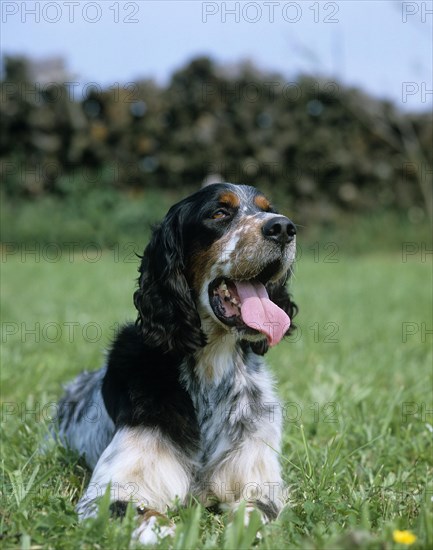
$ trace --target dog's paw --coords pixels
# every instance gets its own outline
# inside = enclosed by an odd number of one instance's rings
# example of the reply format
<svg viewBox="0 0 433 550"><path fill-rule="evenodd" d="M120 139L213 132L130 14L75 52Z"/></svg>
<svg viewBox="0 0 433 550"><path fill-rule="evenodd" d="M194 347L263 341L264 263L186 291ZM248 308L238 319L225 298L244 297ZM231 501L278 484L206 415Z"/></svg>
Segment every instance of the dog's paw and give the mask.
<svg viewBox="0 0 433 550"><path fill-rule="evenodd" d="M173 537L175 533L175 526L167 517L155 511L148 510L142 515L142 521L138 527L133 531L132 535L133 539L138 541L144 545L155 545L160 540L167 537Z"/></svg>
<svg viewBox="0 0 433 550"><path fill-rule="evenodd" d="M226 541L226 547L231 548L248 548L263 538L261 531L263 527L264 523L262 515L258 509L251 503L245 501L240 503L236 503L229 516L225 535Z"/></svg>
<svg viewBox="0 0 433 550"><path fill-rule="evenodd" d="M260 511L257 507L252 504L248 504L245 506L244 519L244 527L248 527L251 522L251 519L253 514L257 514L260 518L262 524L266 523L267 522L266 518ZM260 538L260 532L256 535Z"/></svg>
<svg viewBox="0 0 433 550"><path fill-rule="evenodd" d="M262 525L270 522L266 515L256 503L251 502L247 501L248 502L237 503L231 510L232 522L234 517L243 514L243 521L244 527L248 527L251 522L252 517L254 517L254 523L259 523Z"/></svg>

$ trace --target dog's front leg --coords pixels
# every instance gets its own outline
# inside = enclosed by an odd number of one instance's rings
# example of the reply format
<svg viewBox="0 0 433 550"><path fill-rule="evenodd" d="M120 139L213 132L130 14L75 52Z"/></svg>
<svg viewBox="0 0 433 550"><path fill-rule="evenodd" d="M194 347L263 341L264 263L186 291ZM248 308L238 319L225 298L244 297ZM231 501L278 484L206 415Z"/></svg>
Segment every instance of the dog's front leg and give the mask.
<svg viewBox="0 0 433 550"><path fill-rule="evenodd" d="M245 441L235 450L225 457L223 461L216 467L205 483L203 501L209 503L216 501L224 507L228 507L233 510L237 509L240 503L245 500L247 513L254 508L258 509L264 521L272 520L276 518L286 499L286 491L281 477L280 468L277 452L264 441L256 439L250 439Z"/></svg>
<svg viewBox="0 0 433 550"><path fill-rule="evenodd" d="M178 451L171 442L156 429L132 427L124 427L119 430L98 461L87 489L77 505L77 509L80 519L97 515L97 499L104 494L110 485L111 509L116 516L124 514L128 502L132 502L137 509L142 524L134 531L134 537L147 544L155 543L158 531L162 537L174 531L163 514L175 499L184 502L190 488L192 474L187 458Z"/></svg>

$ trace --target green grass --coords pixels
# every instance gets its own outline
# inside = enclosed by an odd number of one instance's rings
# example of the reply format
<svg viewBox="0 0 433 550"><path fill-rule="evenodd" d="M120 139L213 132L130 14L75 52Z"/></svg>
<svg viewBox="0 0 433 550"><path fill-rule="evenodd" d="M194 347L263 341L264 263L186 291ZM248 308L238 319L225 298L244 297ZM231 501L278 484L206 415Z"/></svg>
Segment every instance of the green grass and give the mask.
<svg viewBox="0 0 433 550"><path fill-rule="evenodd" d="M418 538L413 548L430 548L433 543L432 423L432 378L431 335L422 332L432 328L431 295L431 264L418 254L403 262L400 254L353 256L342 246L332 258L324 255L332 250L319 248L320 255L305 247L291 287L300 306L297 335L268 353L268 360L278 380L278 390L285 409L285 418L282 460L285 480L292 490L290 501L277 521L261 528L261 538L255 540L254 528L245 529L238 518L231 524L225 515L212 515L195 504L171 513L178 526L173 545L175 549L287 548L402 548L392 541L394 529L410 529ZM94 263L81 252L70 258L66 253L56 263L14 253L2 264L2 485L1 512L2 542L5 548L127 548L135 520L130 513L124 522L108 519L108 502L102 502L99 519L78 526L74 507L90 476L77 458L59 447L41 455L37 450L62 391L61 385L85 368L97 368L103 360L103 353L118 324L134 316L131 298L135 282L136 262L124 251L104 250Z"/></svg>

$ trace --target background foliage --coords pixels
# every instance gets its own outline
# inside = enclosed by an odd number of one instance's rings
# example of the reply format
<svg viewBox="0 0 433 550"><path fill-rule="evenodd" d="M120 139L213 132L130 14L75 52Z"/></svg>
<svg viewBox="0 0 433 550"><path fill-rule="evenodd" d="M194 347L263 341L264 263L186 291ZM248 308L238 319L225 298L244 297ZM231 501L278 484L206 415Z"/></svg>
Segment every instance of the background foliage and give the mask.
<svg viewBox="0 0 433 550"><path fill-rule="evenodd" d="M0 132L2 196L6 217L6 239L28 240L28 231L15 221L25 203L27 216L41 220L32 224L32 232L40 241L59 237L56 223L44 228L43 220L60 209L67 226L69 220L79 238L107 239L111 227L127 234L131 228L160 215L174 199L198 188L205 178L251 184L268 191L276 202L287 204L294 219L326 224L334 223L343 213L399 212L412 223L420 223L431 214L432 123L424 114L401 113L390 103L374 99L357 90L346 88L337 82L300 76L297 81L289 82L280 74L264 74L248 64L225 70L206 58L195 59L175 73L166 85L159 85L150 80L110 86L104 89L91 83L78 87L73 83L35 82L30 61L19 58L5 58L1 93L0 112L2 123ZM111 220L108 227L101 227L102 213ZM150 200L157 193L161 198L161 207ZM142 212L150 202L150 212Z"/></svg>

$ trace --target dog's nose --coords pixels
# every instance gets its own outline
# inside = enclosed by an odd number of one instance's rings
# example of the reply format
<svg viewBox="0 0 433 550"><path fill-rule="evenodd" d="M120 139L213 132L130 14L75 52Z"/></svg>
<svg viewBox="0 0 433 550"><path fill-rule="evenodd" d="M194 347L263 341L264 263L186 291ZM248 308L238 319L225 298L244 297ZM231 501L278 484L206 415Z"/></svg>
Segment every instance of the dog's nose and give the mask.
<svg viewBox="0 0 433 550"><path fill-rule="evenodd" d="M262 232L265 238L273 241L279 244L284 245L292 241L296 234L296 228L293 222L287 218L283 216L278 216L272 218L265 223L262 227Z"/></svg>

